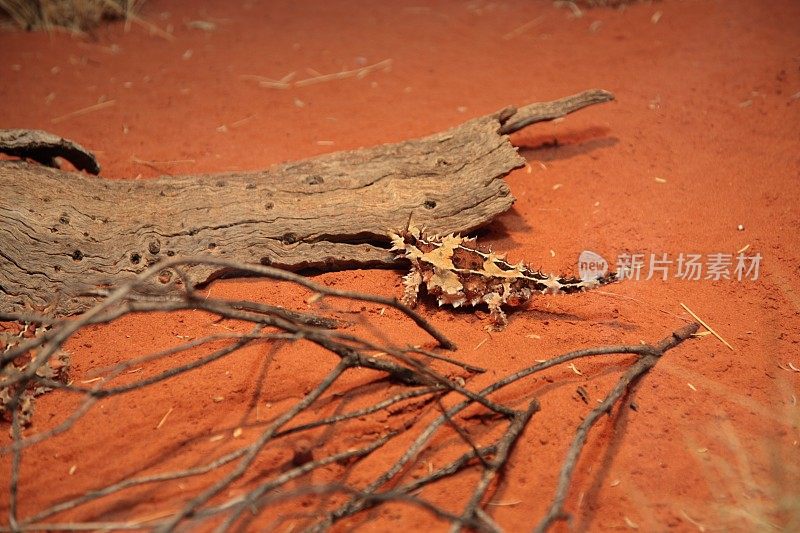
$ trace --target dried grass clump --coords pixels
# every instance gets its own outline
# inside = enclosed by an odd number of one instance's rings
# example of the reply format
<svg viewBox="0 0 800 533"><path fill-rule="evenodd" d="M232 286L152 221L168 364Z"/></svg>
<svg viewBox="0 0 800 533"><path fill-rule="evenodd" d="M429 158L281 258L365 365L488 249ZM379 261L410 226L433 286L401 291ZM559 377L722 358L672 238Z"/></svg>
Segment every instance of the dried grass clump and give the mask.
<svg viewBox="0 0 800 533"><path fill-rule="evenodd" d="M71 31L80 32L91 30L105 20L125 19L129 18L144 0L0 0L0 15L7 15L19 26L27 30L41 30L50 31L57 28L63 28Z"/></svg>

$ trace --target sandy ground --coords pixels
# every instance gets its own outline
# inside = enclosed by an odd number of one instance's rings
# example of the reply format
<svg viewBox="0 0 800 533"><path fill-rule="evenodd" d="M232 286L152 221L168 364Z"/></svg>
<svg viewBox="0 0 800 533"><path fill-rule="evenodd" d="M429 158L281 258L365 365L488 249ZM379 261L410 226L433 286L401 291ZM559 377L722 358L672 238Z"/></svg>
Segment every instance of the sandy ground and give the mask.
<svg viewBox="0 0 800 533"><path fill-rule="evenodd" d="M263 168L279 162L426 135L509 105L548 100L594 87L614 91L617 101L527 129L512 138L530 164L506 178L518 202L481 235L486 243L548 271L575 273L578 253L589 248L614 262L623 254L667 255L667 275L626 281L601 292L538 299L526 310L513 312L505 332L487 334L485 312L453 312L426 302L419 310L459 344L459 358L491 370L473 382L477 386L567 350L611 343L656 341L690 320L681 302L710 324L733 348L708 335L669 352L620 409L593 429L566 504L575 530L766 530L798 527L800 327L800 3L788 0L770 2L677 0L584 10L582 18L547 1L391 2L215 2L200 8L195 2L149 0L139 15L173 37L168 39L139 25L110 24L89 38L4 31L0 35L0 127L45 129L76 140L97 153L108 179L146 179L154 176ZM236 446L230 432L302 397L335 363L332 356L305 346L282 349L274 358L269 388L256 395L265 348L253 348L186 376L119 399L102 401L68 433L27 450L22 463L21 517L104 482L196 463ZM620 356L612 361L589 360L555 372L501 398L518 407L533 393L543 406L522 436L499 483L490 491L492 519L507 531L529 530L544 513L575 427L631 360ZM94 369L215 330L208 315L186 314L129 317L70 339L74 380L89 380ZM190 480L155 490L137 490L52 519L109 521L164 515L205 483ZM393 504L344 522L344 527L377 530L447 526L417 507ZM244 297L306 309L305 295L269 281L235 280L212 284L214 296ZM317 275L317 280L339 288L400 295L400 272L352 271ZM279 90L261 86L249 75L280 79L294 71L297 79L384 62L392 63L365 76ZM699 254L706 269L714 254L731 254L730 279L685 280L677 277L680 255ZM456 513L463 507L475 475L466 473L424 491L424 497ZM76 405L73 397L51 393L39 399L31 432L54 426ZM362 314L385 332L409 327L398 315L369 308ZM735 279L738 252L762 258L758 270ZM272 515L250 525L286 531L303 526L303 518L271 523ZM353 484L383 466L374 460L360 467ZM303 498L280 507L283 512L310 512ZM273 451L264 468L292 456L289 448ZM589 393L589 406L574 393L579 385ZM5 455L0 482L7 483L9 457ZM257 429L247 428L238 439L254 438ZM197 20L213 23L213 28L198 29ZM91 112L72 113L105 101ZM260 410L249 409L255 393ZM364 374L348 384L371 380ZM333 434L331 440L359 437Z"/></svg>

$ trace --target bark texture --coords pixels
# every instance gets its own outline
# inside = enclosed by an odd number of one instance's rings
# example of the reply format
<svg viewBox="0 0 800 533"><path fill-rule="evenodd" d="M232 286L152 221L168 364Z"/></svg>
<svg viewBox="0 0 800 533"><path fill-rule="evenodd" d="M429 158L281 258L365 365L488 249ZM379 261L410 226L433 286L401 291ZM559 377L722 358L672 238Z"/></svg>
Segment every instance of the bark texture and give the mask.
<svg viewBox="0 0 800 533"><path fill-rule="evenodd" d="M334 154L278 165L262 171L175 177L136 181L112 180L15 161L0 161L0 309L49 308L59 314L79 313L96 300L86 293L127 280L164 257L208 254L241 262L260 263L296 270L307 268L328 269L395 265L398 260L388 250L387 230L405 228L409 220L434 232L467 232L485 224L511 207L514 199L502 177L525 163L505 135L531 124L614 98L609 92L595 90L556 101L503 111L468 121L458 127L420 139ZM199 285L225 273L208 266L186 267L187 279ZM167 293L178 277L167 271L142 290ZM47 152L47 157L69 157L76 152ZM49 146L72 148L75 144L51 140Z"/></svg>
<svg viewBox="0 0 800 533"><path fill-rule="evenodd" d="M9 155L32 160L47 166L58 168L56 157L61 157L71 162L76 169L85 170L93 174L99 174L100 167L93 154L78 144L50 133L39 130L7 129L0 131L0 151Z"/></svg>

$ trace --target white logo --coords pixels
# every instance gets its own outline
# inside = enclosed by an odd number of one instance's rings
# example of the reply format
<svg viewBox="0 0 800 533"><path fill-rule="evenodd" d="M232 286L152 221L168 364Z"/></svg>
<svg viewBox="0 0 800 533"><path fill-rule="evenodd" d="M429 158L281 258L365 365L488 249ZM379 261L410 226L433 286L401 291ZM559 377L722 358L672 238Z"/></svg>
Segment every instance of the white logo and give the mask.
<svg viewBox="0 0 800 533"><path fill-rule="evenodd" d="M585 250L581 252L578 261L578 270L581 280L586 281L592 281L605 275L608 270L608 262L600 255L591 251Z"/></svg>

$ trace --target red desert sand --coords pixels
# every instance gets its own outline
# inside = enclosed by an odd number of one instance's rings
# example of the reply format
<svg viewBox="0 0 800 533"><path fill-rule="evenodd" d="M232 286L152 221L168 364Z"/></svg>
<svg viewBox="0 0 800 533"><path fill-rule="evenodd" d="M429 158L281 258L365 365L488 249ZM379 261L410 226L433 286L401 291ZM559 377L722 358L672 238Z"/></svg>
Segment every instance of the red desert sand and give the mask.
<svg viewBox="0 0 800 533"><path fill-rule="evenodd" d="M612 91L617 99L513 134L511 138L529 164L505 178L518 201L482 232L480 241L544 271L576 275L580 251L596 251L615 266L619 258L643 253L641 276L593 292L536 297L525 309L512 309L504 332L486 332L486 309L454 310L423 297L418 311L459 345L458 358L490 370L469 382L473 390L526 366L569 350L609 344L654 342L692 320L690 309L719 335L701 335L668 352L625 401L591 431L564 508L574 519L555 530L743 530L799 527L800 320L800 3L790 0L772 2L676 0L589 9L546 1L394 2L196 2L148 0L138 15L158 32L138 23L105 24L88 37L5 30L0 33L0 127L43 129L77 141L97 153L107 179L144 180L156 176L258 169L320 154L424 136L510 105L550 100L595 87ZM302 398L338 362L333 355L303 343L283 346L269 361L269 387L259 390L267 348L255 345L209 366L129 395L101 400L70 431L24 451L17 513L21 518L106 482L196 465L256 438L259 423ZM529 531L545 513L575 428L633 360L619 355L556 368L530 382L542 408L526 428L489 495L490 518L506 531ZM237 325L199 312L130 315L110 325L91 327L69 340L75 383L90 381L98 368ZM202 477L135 489L47 519L52 522L144 521L166 516L214 478ZM416 505L392 503L337 523L339 530L445 530L449 524ZM207 290L217 297L246 298L314 312L308 293L285 284L256 279L214 281ZM395 311L348 301L337 304L339 316L363 317L391 338L430 345L432 341ZM358 270L313 275L327 286L400 297L402 271ZM281 503L248 526L287 531L309 524L301 513L313 513L319 497L308 495ZM479 474L476 468L424 489L421 497L459 514ZM28 434L55 426L80 403L76 395L52 393L38 397ZM343 449L411 415L396 411L386 422L360 426L365 434L328 434L318 450ZM295 438L266 454L259 468L274 468L308 454L310 443ZM0 511L7 517L10 453L0 458ZM371 457L346 481L356 486L386 466ZM679 276L689 254L701 254L704 270L697 281ZM344 389L373 381L378 374L364 369L339 385ZM757 271L735 272L738 254L760 258ZM713 275L714 254L733 257L726 276ZM314 483L340 481L335 465L312 474ZM439 452L464 443L454 436L435 442ZM246 478L221 495L229 498L259 478ZM359 76L318 76L372 66ZM387 456L396 457L408 440L388 445ZM499 398L520 409L527 397ZM10 444L8 425L0 428L0 444ZM371 384L352 406L369 403ZM444 460L432 452L424 459L437 468ZM484 438L474 420L472 438Z"/></svg>

